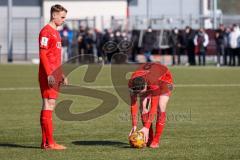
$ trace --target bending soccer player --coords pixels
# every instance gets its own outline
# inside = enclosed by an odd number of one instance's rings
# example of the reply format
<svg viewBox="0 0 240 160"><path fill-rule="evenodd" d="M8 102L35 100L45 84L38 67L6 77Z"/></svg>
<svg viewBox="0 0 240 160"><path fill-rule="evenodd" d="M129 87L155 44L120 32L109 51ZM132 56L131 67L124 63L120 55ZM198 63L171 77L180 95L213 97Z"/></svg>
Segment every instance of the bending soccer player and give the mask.
<svg viewBox="0 0 240 160"><path fill-rule="evenodd" d="M41 92L43 103L40 119L41 126L42 132L42 141L41 148L46 149L61 150L66 149L66 147L55 142L53 136L53 132L52 113L54 109L56 104L56 100L58 96L58 90L61 83L66 84L68 83L67 79L59 69L61 65L61 40L59 32L57 31L57 27L62 25L66 18L67 10L63 6L59 5L55 5L51 7L51 18L49 23L41 29L39 36L39 55L40 59L39 72L39 81Z"/></svg>
<svg viewBox="0 0 240 160"><path fill-rule="evenodd" d="M144 133L146 143L148 147L154 148L158 148L160 139L165 125L166 117L166 109L173 87L173 81L172 76L169 70L166 66L160 64L154 63L147 63L139 66L138 70L133 73L129 82L129 87L131 99L131 108L132 124L132 128L129 134L129 136L136 131L137 127L137 118L138 110L137 99L139 96L140 102L140 106L141 118L143 123L143 127L140 131ZM153 132L152 122L156 114L157 114L155 136Z"/></svg>

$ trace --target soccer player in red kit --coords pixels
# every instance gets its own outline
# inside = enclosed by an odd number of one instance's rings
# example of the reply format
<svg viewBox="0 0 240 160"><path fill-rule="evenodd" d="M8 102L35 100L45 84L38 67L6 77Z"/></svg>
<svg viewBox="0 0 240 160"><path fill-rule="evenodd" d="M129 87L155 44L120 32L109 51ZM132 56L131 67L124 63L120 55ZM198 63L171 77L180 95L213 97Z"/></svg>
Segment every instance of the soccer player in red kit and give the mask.
<svg viewBox="0 0 240 160"><path fill-rule="evenodd" d="M59 5L55 5L51 7L50 15L51 14L50 22L45 26L41 29L39 36L39 55L40 59L39 72L39 81L40 87L43 103L40 119L41 126L42 132L42 141L41 148L46 149L61 150L66 149L66 147L55 142L53 136L53 132L52 113L54 109L56 104L56 100L58 96L58 90L61 83L66 84L68 83L67 79L59 69L61 65L61 40L59 32L57 31L57 27L62 25L66 18L67 10L63 6Z"/></svg>
<svg viewBox="0 0 240 160"><path fill-rule="evenodd" d="M172 76L169 70L166 66L156 63L147 63L141 65L132 75L128 85L129 87L131 99L131 106L132 128L130 132L129 136L136 131L137 127L137 116L138 112L137 97L139 97L140 101L140 107L141 117L143 124L143 128L139 131L144 133L144 137L148 147L154 148L158 148L161 135L165 125L166 115L166 110L167 104L173 88L173 81ZM155 136L153 132L152 123L156 114L157 114Z"/></svg>

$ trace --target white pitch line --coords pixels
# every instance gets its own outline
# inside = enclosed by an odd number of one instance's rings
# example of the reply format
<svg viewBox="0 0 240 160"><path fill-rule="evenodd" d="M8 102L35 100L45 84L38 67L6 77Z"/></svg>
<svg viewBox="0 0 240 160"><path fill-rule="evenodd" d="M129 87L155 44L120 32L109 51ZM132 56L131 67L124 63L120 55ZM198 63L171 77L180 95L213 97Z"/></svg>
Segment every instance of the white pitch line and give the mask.
<svg viewBox="0 0 240 160"><path fill-rule="evenodd" d="M177 88L179 87L180 88L199 87L240 87L240 84L177 84L173 86ZM4 88L0 88L0 91L8 91L25 90L39 90L39 88L37 87L11 87L7 88L8 87ZM114 86L116 87L112 86L80 86L83 87L93 88L100 89L107 89L120 88L124 88L127 86Z"/></svg>
<svg viewBox="0 0 240 160"><path fill-rule="evenodd" d="M173 85L176 87L240 87L240 84L176 84L178 85Z"/></svg>
<svg viewBox="0 0 240 160"><path fill-rule="evenodd" d="M15 88L11 87L9 88L0 88L0 91L10 91L23 90L36 90L40 88L35 87L17 87Z"/></svg>

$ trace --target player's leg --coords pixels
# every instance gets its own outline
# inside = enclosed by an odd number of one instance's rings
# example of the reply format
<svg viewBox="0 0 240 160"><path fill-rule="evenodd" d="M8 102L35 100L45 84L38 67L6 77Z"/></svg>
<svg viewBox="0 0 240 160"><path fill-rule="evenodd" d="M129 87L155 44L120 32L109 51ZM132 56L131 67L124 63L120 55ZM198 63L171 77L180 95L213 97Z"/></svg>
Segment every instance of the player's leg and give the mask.
<svg viewBox="0 0 240 160"><path fill-rule="evenodd" d="M46 139L45 143L42 143L42 148L45 149L54 149L58 150L65 149L67 148L63 146L58 144L54 141L53 134L53 129L52 114L55 108L56 104L56 100L54 99L49 99L45 98L43 99L42 114L41 112L42 118L41 122L43 125L43 129L45 132Z"/></svg>
<svg viewBox="0 0 240 160"><path fill-rule="evenodd" d="M48 144L52 144L54 143L53 134L53 128L52 119L52 115L55 105L56 100L54 99L49 99L45 98L44 97L43 102L42 110L44 114L44 118L46 119L46 132L47 140Z"/></svg>
<svg viewBox="0 0 240 160"><path fill-rule="evenodd" d="M159 146L159 142L165 125L166 117L166 109L169 99L169 95L160 95L159 102L158 112L157 115L156 128L155 135L153 139L153 141L150 146L152 148L158 148Z"/></svg>
<svg viewBox="0 0 240 160"><path fill-rule="evenodd" d="M149 116L152 116L150 115L149 114L150 107L151 101L151 97L141 97L140 100L140 107L141 117L143 125L145 125L146 121L147 121ZM149 129L149 136L148 140L147 145L150 145L151 141L152 143L153 137L153 132L152 123Z"/></svg>
<svg viewBox="0 0 240 160"><path fill-rule="evenodd" d="M52 115L53 107L49 107L52 105L50 104L49 103L47 98L43 98L42 101L42 108L41 113L40 120L42 131L42 141L41 148L43 148L43 149L47 147L49 143L53 143L53 138L49 136L51 135L50 133L52 129L51 128L52 125L51 124ZM51 99L50 103L54 103ZM49 124L50 122L50 126Z"/></svg>
<svg viewBox="0 0 240 160"><path fill-rule="evenodd" d="M42 108L40 116L40 122L42 133L42 138L41 147L42 149L46 148L48 143L47 142L46 131L46 127L44 126L48 123L46 123L46 119L45 115L47 114L45 112Z"/></svg>

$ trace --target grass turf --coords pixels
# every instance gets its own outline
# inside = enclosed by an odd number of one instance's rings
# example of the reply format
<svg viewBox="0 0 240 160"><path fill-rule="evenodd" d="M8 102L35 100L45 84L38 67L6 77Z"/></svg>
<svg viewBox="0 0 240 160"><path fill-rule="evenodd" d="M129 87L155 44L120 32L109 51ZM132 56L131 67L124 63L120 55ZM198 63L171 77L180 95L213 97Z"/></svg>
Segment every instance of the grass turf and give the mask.
<svg viewBox="0 0 240 160"><path fill-rule="evenodd" d="M60 143L65 145L69 148L64 151L46 151L39 149L41 139L41 135L39 121L39 114L41 106L41 100L40 93L38 89L37 73L38 69L36 65L0 65L0 106L1 110L0 115L0 160L31 159L40 159L44 160L49 159L68 160L91 159L161 159L200 159L204 160L209 159L223 159L221 160L239 159L240 155L240 101L239 97L240 93L240 68L234 68L194 67L171 67L170 69L173 73L176 86L168 106L167 113L167 122L159 149L131 149L128 144L127 136L131 128L131 122L129 118L129 106L119 98L119 104L114 110L107 114L92 120L84 122L75 121L71 122L67 121L63 121L54 116L55 132L55 139ZM61 94L58 102L64 99L73 99L74 103L71 108L71 112L82 112L90 110L96 107L101 101L91 98ZM101 71L96 81L92 85L105 86L112 86L110 76L110 66L105 66ZM69 78L72 84L83 84L82 79L84 73L84 69L78 69L71 74ZM113 94L117 96L116 91L112 88L99 89Z"/></svg>

